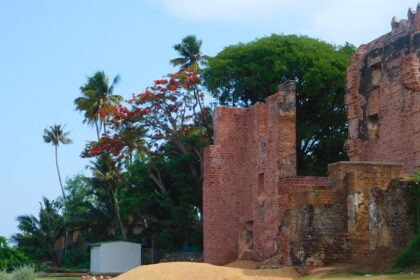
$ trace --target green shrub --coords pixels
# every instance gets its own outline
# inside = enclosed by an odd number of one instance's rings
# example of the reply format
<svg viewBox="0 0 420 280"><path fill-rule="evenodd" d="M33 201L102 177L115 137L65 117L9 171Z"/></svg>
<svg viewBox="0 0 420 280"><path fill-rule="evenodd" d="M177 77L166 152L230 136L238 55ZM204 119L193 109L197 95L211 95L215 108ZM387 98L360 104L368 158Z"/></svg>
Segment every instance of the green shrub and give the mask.
<svg viewBox="0 0 420 280"><path fill-rule="evenodd" d="M79 249L72 249L68 250L64 260L63 268L74 269L88 269L90 264L90 253L87 249L86 251Z"/></svg>
<svg viewBox="0 0 420 280"><path fill-rule="evenodd" d="M36 276L35 272L33 267L29 266L24 266L14 270L11 274L10 280L35 280Z"/></svg>
<svg viewBox="0 0 420 280"><path fill-rule="evenodd" d="M17 267L20 267L24 265L27 265L29 261L28 259L23 253L16 249L9 246L5 237L0 236L0 271L10 272Z"/></svg>
<svg viewBox="0 0 420 280"><path fill-rule="evenodd" d="M414 218L415 236L408 247L400 256L395 263L395 268L405 268L420 265L420 171L418 171L412 176L413 186L412 193L414 198L413 213Z"/></svg>
<svg viewBox="0 0 420 280"><path fill-rule="evenodd" d="M417 235L412 241L409 247L403 253L396 262L395 265L398 268L404 268L414 266L420 264L420 235Z"/></svg>

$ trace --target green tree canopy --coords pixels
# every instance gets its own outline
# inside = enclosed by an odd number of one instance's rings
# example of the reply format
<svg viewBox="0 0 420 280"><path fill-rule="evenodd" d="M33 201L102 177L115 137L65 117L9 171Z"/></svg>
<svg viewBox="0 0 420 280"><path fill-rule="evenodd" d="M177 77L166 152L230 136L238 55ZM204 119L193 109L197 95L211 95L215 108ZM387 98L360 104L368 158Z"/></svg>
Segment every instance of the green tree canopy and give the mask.
<svg viewBox="0 0 420 280"><path fill-rule="evenodd" d="M204 73L206 87L222 105L249 106L276 92L277 85L287 80L294 80L297 84L297 121L298 173L308 175L324 175L328 163L346 159L344 148L344 142L347 136L347 130L346 115L344 105L344 97L346 86L346 70L354 50L353 45L335 46L322 41L304 36L288 35L273 35L245 44L240 44L227 47L214 57L209 59L208 66Z"/></svg>

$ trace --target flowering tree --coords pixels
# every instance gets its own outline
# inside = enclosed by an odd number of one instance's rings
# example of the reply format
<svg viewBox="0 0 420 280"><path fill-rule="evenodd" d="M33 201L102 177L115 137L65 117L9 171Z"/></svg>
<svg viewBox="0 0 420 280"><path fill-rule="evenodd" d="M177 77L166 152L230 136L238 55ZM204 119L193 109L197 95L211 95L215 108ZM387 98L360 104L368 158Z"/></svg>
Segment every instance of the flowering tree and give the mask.
<svg viewBox="0 0 420 280"><path fill-rule="evenodd" d="M211 140L211 128L209 124L209 110L204 105L204 93L201 89L201 80L198 74L194 72L185 71L172 74L166 79L156 80L153 86L149 87L143 92L133 95L131 99L127 101L128 107L120 105L114 106L111 111L107 106L107 112L99 112L99 114L106 114L110 116L108 126L113 133L104 136L97 142L91 142L85 151L84 156L97 156L105 152L113 155L116 160L129 159L134 150L146 152L150 155L161 148L165 143L172 142L176 147L179 154L184 154L192 153L199 163L202 164L202 147L209 144ZM201 173L191 164L191 171L193 175L201 180ZM198 144L192 146L187 140L188 136L198 139ZM158 175L151 175L163 191L163 187Z"/></svg>
<svg viewBox="0 0 420 280"><path fill-rule="evenodd" d="M102 120L104 126L108 126L107 132L97 141L92 141L83 153L84 157L98 156L106 151L121 160L130 152L141 149L155 149L167 141L174 142L182 153L194 152L196 156L202 159L202 152L197 149L190 150L182 139L186 136L198 136L203 139L202 144L207 144L212 139L209 135L209 109L204 107L204 93L201 89L201 80L198 73L186 70L169 75L167 79L156 80L153 86L149 87L143 92L133 95L131 99L127 101L128 107L118 104L109 104L98 109L95 114Z"/></svg>

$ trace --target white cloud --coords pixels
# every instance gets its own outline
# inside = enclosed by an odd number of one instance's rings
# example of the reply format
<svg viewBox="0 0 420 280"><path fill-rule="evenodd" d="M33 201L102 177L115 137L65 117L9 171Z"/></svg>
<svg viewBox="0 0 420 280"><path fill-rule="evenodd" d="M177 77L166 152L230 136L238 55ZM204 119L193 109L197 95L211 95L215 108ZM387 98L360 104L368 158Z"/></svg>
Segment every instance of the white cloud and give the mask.
<svg viewBox="0 0 420 280"><path fill-rule="evenodd" d="M415 9L418 0L354 0L350 1L346 0L338 0L332 1L324 0L323 8L318 10L311 19L312 25L304 31L308 34L335 42L342 43L346 41L354 42L358 44L369 41L391 30L391 20L394 15L401 19L406 18L409 7Z"/></svg>
<svg viewBox="0 0 420 280"><path fill-rule="evenodd" d="M293 1L287 0L158 0L165 10L172 15L183 19L204 22L223 22L239 24L252 21L260 23L270 23L272 28L268 25L267 34L281 26L288 32L318 37L329 42L343 43L349 41L357 44L368 41L390 30L390 23L393 16L405 18L409 7L415 9L419 0L320 0L316 1L310 0L297 0Z"/></svg>
<svg viewBox="0 0 420 280"><path fill-rule="evenodd" d="M271 18L282 15L284 16L288 15L292 11L296 14L306 1L300 1L294 2L286 0L160 0L166 10L173 15L179 17L192 20L209 21L217 20L228 21L244 19L262 19ZM315 1L308 1L310 6L315 6Z"/></svg>

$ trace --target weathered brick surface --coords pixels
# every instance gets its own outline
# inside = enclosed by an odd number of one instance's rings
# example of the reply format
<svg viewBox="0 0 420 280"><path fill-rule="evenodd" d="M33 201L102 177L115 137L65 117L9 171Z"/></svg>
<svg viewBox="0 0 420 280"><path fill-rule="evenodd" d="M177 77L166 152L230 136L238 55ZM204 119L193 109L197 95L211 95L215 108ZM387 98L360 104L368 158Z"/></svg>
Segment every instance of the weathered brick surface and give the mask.
<svg viewBox="0 0 420 280"><path fill-rule="evenodd" d="M205 155L204 174L204 256L206 262L219 264L234 260L239 257L250 257L258 259L264 259L274 255L277 250L276 245L278 230L278 203L276 196L279 178L296 176L295 86L292 81L279 86L279 92L267 98L266 103L259 103L249 108L238 108L220 107L216 110L215 121L215 145L208 148ZM253 245L249 243L251 234Z"/></svg>
<svg viewBox="0 0 420 280"><path fill-rule="evenodd" d="M416 12L409 11L409 20L397 21L393 19L391 32L359 48L351 63L348 73L348 92L346 98L346 104L348 109L349 129L349 139L347 143L347 150L351 160L402 163L406 172L412 172L415 168L420 166L420 75L419 68L420 46L420 9Z"/></svg>
<svg viewBox="0 0 420 280"><path fill-rule="evenodd" d="M346 96L349 124L349 138L346 144L351 161L330 164L328 177L296 177L295 85L291 81L280 86L277 93L249 108L237 108L219 107L215 114L215 143L204 152L204 262L223 264L236 259L265 260L264 265L268 267L284 264L312 267L343 261L357 261L362 262L381 257L385 250L393 257L407 245L413 231L413 220L410 215L410 192L404 184L397 180L404 172L411 172L420 165L420 8L416 13L409 13L409 20L397 22L394 18L391 32L368 44L362 45L354 56L348 71L348 92Z"/></svg>

